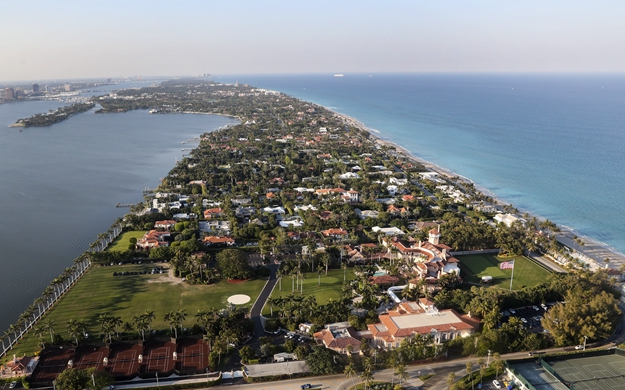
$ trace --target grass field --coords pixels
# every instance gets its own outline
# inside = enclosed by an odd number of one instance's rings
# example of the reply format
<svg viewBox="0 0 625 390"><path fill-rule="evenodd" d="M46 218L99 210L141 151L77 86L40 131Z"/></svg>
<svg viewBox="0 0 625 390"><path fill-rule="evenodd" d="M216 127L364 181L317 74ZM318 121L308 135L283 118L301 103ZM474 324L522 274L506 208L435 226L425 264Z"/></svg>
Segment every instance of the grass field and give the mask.
<svg viewBox="0 0 625 390"><path fill-rule="evenodd" d="M502 262L514 260L514 278L512 288L516 290L526 287L530 287L545 281L550 276L551 272L543 268L529 259L523 256L510 257L502 258L493 254L485 254L481 255L476 255L456 256L460 262L460 267L465 276L465 281L472 283L481 283L481 276L492 276L493 282L488 285L509 289L512 269L499 270L499 266Z"/></svg>
<svg viewBox="0 0 625 390"><path fill-rule="evenodd" d="M321 283L319 286L319 280L318 273L306 273L303 288L303 295L311 295L315 296L317 304L321 305L327 303L330 299L339 300L341 293L341 288L343 283L344 271L340 269L331 269L326 276L324 271L321 275ZM282 292L279 288L279 284L277 284L272 293L271 298L286 296L292 293L292 280L289 276L282 278ZM347 282L355 278L353 268L347 268L345 274ZM270 309L267 304L263 309L263 315L270 316ZM299 295L298 290L294 294ZM274 307L274 316L275 314L275 305Z"/></svg>
<svg viewBox="0 0 625 390"><path fill-rule="evenodd" d="M148 231L129 231L123 233L116 239L110 244L107 250L112 251L127 251L130 243L130 239L134 237L138 240L143 237L143 235Z"/></svg>
<svg viewBox="0 0 625 390"><path fill-rule="evenodd" d="M38 323L42 324L47 318L55 322L54 331L69 340L69 336L66 329L67 321L71 319L86 321L89 325L88 333L97 337L101 332L97 319L102 314L121 316L122 320L130 322L133 316L144 313L146 309L154 310L156 317L152 324L153 329L168 330L170 326L162 320L166 312L184 308L187 315L184 325L191 328L196 322L194 316L199 309L222 308L226 306L228 297L235 294L245 294L251 296L251 302L242 306L251 307L266 282L265 279L252 280L235 284L223 280L211 285L189 285L185 283L173 284L169 281L161 281L168 275L164 274L125 276L113 276L113 272L150 270L155 266L164 264L148 264L144 263L118 266L94 267L83 276L77 283ZM31 354L38 350L38 341L32 332L17 344L11 352L20 356L24 353Z"/></svg>

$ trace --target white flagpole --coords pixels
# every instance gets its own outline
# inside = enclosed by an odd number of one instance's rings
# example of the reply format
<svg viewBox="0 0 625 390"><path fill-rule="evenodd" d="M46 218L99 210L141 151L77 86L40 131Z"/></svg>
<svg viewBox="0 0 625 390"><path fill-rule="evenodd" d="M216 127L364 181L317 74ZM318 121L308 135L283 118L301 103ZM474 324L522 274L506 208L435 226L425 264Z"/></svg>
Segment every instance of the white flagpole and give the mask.
<svg viewBox="0 0 625 390"><path fill-rule="evenodd" d="M511 278L510 287L510 291L512 291L513 276L514 274L514 261L512 261L512 269Z"/></svg>

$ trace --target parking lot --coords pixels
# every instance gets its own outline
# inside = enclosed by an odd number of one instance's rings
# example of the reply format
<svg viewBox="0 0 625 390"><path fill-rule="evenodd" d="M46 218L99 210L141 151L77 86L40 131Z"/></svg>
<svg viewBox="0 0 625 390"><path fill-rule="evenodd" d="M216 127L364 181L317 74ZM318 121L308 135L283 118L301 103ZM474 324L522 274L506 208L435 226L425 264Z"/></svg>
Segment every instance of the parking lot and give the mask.
<svg viewBox="0 0 625 390"><path fill-rule="evenodd" d="M516 317L520 319L528 330L535 333L546 332L541 325L541 321L546 311L556 303L549 303L547 304L529 306L525 306L513 309L505 310L502 314L502 322L507 322L510 317Z"/></svg>

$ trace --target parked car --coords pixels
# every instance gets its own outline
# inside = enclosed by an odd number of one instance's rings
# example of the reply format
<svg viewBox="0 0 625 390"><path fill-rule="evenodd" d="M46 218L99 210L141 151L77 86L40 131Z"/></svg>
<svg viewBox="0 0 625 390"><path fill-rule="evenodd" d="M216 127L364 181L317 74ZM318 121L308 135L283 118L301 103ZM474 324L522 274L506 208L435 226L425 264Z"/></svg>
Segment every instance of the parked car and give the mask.
<svg viewBox="0 0 625 390"><path fill-rule="evenodd" d="M492 380L494 381L492 382L494 386L498 389L502 389L500 388L502 387L499 381L495 379L496 380Z"/></svg>
<svg viewBox="0 0 625 390"><path fill-rule="evenodd" d="M582 345L579 345L575 346L575 349L578 350L583 350L584 348L584 346Z"/></svg>
<svg viewBox="0 0 625 390"><path fill-rule="evenodd" d="M305 384L301 385L301 389L303 390L312 388L312 386L309 382L308 384Z"/></svg>
<svg viewBox="0 0 625 390"><path fill-rule="evenodd" d="M542 306L543 310L547 311L548 309L547 305L546 305L543 303L541 303L541 308Z"/></svg>
<svg viewBox="0 0 625 390"><path fill-rule="evenodd" d="M11 381L9 388L12 389L16 387L17 385L17 381L13 381L12 383Z"/></svg>

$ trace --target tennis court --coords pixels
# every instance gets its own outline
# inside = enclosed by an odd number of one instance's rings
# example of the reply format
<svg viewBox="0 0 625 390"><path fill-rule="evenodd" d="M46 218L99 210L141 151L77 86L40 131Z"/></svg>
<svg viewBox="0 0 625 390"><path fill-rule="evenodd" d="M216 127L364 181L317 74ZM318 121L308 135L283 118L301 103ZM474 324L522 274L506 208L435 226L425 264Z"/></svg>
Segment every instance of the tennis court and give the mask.
<svg viewBox="0 0 625 390"><path fill-rule="evenodd" d="M118 343L113 345L107 368L108 372L117 378L131 378L138 371L139 365L138 358L143 350L143 346L135 344Z"/></svg>
<svg viewBox="0 0 625 390"><path fill-rule="evenodd" d="M167 374L173 371L175 365L174 352L176 352L176 344L170 342L158 341L145 343L143 361L142 372L155 372Z"/></svg>
<svg viewBox="0 0 625 390"><path fill-rule="evenodd" d="M51 384L61 372L68 368L69 361L73 359L75 353L74 349L62 349L55 349L46 351L40 355L39 361L31 377L31 382L39 384L43 383L47 383Z"/></svg>
<svg viewBox="0 0 625 390"><path fill-rule="evenodd" d="M182 372L204 372L208 366L208 359L209 351L208 346L202 339L178 339L178 356L177 369Z"/></svg>
<svg viewBox="0 0 625 390"><path fill-rule="evenodd" d="M612 355L588 357L547 362L569 387L575 390L585 390L598 389L602 390L613 389L625 389L625 358L619 355Z"/></svg>
<svg viewBox="0 0 625 390"><path fill-rule="evenodd" d="M86 369L94 367L99 370L104 370L104 358L109 356L109 351L108 347L103 347L87 346L77 350L75 356L74 363L74 367L78 369Z"/></svg>

